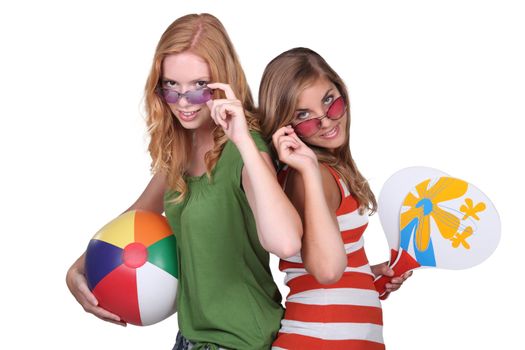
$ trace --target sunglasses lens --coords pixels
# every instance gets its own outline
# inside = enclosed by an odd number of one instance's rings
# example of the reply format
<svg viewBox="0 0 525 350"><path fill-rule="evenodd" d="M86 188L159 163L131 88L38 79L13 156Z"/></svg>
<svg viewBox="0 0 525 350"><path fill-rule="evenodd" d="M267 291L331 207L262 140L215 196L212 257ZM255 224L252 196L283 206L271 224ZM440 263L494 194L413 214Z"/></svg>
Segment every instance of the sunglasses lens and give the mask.
<svg viewBox="0 0 525 350"><path fill-rule="evenodd" d="M339 119L344 113L345 108L345 104L343 98L339 97L331 104L326 113L326 116L331 119Z"/></svg>
<svg viewBox="0 0 525 350"><path fill-rule="evenodd" d="M321 122L318 118L314 118L314 119L307 120L300 123L294 126L294 129L297 134L302 137L307 137L311 136L317 132L320 128L321 124Z"/></svg>
<svg viewBox="0 0 525 350"><path fill-rule="evenodd" d="M325 117L319 117L317 118L313 118L299 123L294 126L294 129L297 134L302 137L309 137L313 135L320 130L321 126L321 120ZM332 120L336 120L341 118L344 114L346 107L343 98L339 97L330 105L326 113L326 117Z"/></svg>
<svg viewBox="0 0 525 350"><path fill-rule="evenodd" d="M196 90L187 92L185 95L189 103L194 104L202 104L210 100L212 95L212 90L207 88L203 88L205 89Z"/></svg>
<svg viewBox="0 0 525 350"><path fill-rule="evenodd" d="M179 93L175 91L168 89L161 89L161 95L167 104L174 104L178 102L179 98Z"/></svg>
<svg viewBox="0 0 525 350"><path fill-rule="evenodd" d="M176 91L169 89L163 88L159 89L159 93L167 104L175 104L179 101L181 97L185 97L190 104L202 104L210 100L212 96L213 90L206 88L198 90L189 91L182 94Z"/></svg>

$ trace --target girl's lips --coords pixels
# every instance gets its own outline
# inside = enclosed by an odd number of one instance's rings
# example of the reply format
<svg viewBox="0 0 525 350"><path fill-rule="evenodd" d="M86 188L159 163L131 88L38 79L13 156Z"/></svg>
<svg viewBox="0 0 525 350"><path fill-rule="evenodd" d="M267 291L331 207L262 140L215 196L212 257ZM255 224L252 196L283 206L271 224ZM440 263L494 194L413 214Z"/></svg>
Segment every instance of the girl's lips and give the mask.
<svg viewBox="0 0 525 350"><path fill-rule="evenodd" d="M327 132L321 135L324 138L331 139L337 136L339 132L339 125L336 125L336 126Z"/></svg>
<svg viewBox="0 0 525 350"><path fill-rule="evenodd" d="M196 118L197 115L200 110L201 109L189 112L179 111L178 112L179 118L184 121L191 121Z"/></svg>

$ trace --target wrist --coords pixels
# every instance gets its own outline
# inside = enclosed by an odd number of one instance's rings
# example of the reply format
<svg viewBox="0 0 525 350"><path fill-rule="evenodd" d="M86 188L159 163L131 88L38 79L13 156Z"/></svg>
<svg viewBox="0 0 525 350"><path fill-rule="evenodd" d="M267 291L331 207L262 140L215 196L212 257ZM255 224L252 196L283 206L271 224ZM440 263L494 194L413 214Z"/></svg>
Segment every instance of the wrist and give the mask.
<svg viewBox="0 0 525 350"><path fill-rule="evenodd" d="M232 139L232 141L235 145L243 157L244 157L244 155L254 151L258 152L257 146L256 145L249 132L247 134L235 139L236 140Z"/></svg>
<svg viewBox="0 0 525 350"><path fill-rule="evenodd" d="M68 276L70 274L81 274L83 275L85 271L84 259L83 258L79 258L70 268L68 272Z"/></svg>
<svg viewBox="0 0 525 350"><path fill-rule="evenodd" d="M307 162L307 165L298 170L301 175L306 183L310 183L316 181L322 182L322 176L320 170L319 165L317 161L312 160L311 162Z"/></svg>
<svg viewBox="0 0 525 350"><path fill-rule="evenodd" d="M304 178L305 176L312 177L319 177L319 179L321 175L320 171L319 164L316 157L315 159L307 158L307 160L303 162L301 162L301 166L300 169L296 169L303 175Z"/></svg>

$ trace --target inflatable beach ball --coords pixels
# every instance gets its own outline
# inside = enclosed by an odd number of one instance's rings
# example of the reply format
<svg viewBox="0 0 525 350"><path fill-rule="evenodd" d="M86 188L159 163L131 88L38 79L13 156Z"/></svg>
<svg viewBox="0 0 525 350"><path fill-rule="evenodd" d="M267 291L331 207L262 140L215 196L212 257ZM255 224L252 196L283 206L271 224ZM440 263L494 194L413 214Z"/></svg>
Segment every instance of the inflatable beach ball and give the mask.
<svg viewBox="0 0 525 350"><path fill-rule="evenodd" d="M176 240L165 217L159 214L143 211L128 211L107 224L92 238L86 251L85 260L85 273L89 287L99 302L99 306L121 317L123 321L131 324L143 326L154 324L165 319L176 311L176 296L178 284L178 268L176 248Z"/></svg>

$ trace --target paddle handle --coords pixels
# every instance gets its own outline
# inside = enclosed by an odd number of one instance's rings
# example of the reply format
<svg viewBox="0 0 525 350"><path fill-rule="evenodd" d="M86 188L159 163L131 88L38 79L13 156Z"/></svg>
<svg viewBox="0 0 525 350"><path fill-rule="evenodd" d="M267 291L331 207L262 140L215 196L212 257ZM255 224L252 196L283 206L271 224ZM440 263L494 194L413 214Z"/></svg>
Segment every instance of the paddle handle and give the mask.
<svg viewBox="0 0 525 350"><path fill-rule="evenodd" d="M380 300L385 300L388 296L390 293L386 291L386 283L387 283L392 279L383 275L382 275L375 278L374 282L376 290L378 291ZM398 251L394 249L390 249L390 255L389 266L390 266L395 262L397 257Z"/></svg>
<svg viewBox="0 0 525 350"><path fill-rule="evenodd" d="M384 301L390 293L386 291L386 284L390 282L394 277L398 277L408 271L412 270L421 266L416 260L405 251L401 248L401 252L398 257L398 252L391 250L391 257L390 268L394 271L394 275L390 277L385 275L379 276L375 279L374 283L375 287L379 294L379 298Z"/></svg>

